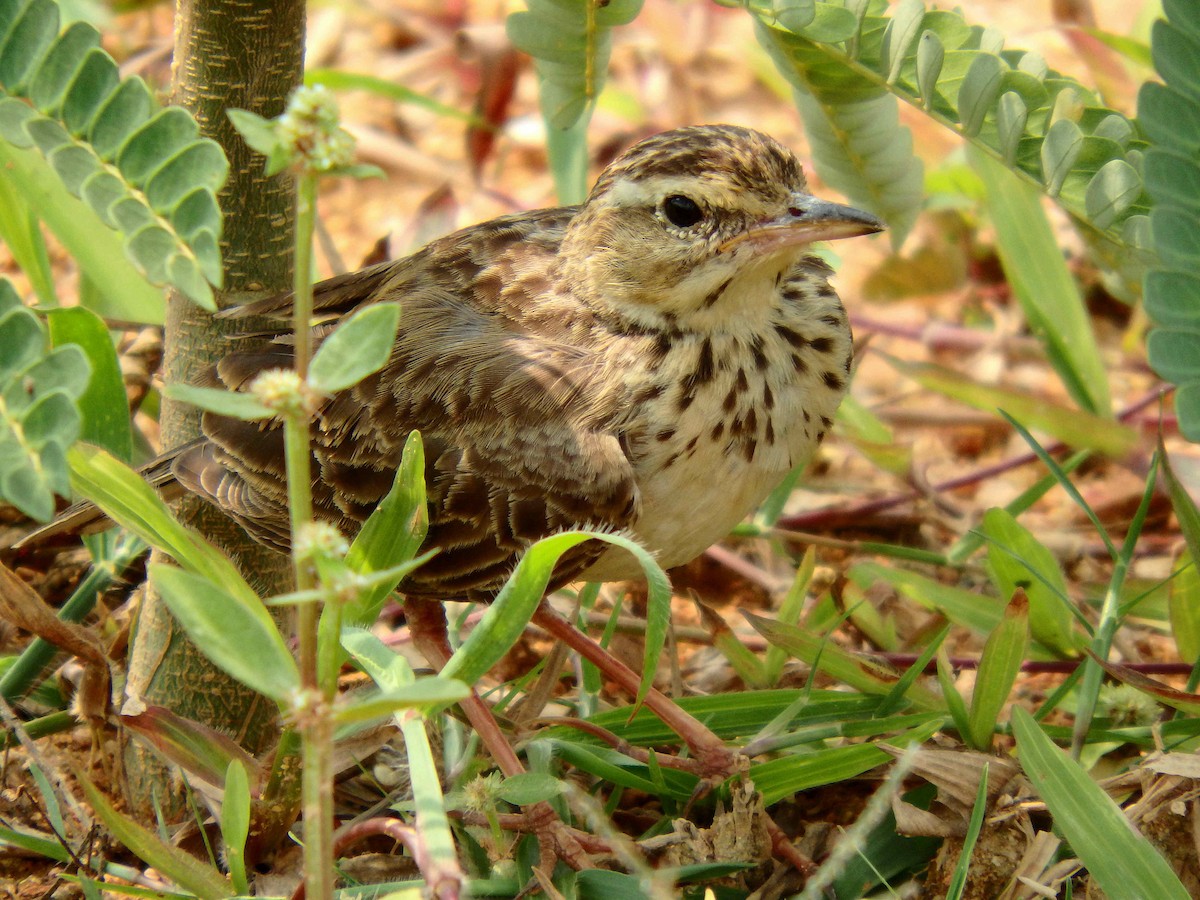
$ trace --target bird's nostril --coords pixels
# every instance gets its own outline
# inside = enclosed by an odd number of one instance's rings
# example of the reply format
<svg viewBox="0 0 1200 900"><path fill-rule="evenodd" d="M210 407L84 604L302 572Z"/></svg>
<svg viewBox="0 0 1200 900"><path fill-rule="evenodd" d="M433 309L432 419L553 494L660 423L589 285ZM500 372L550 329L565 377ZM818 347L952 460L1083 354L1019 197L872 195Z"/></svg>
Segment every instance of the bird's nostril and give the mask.
<svg viewBox="0 0 1200 900"><path fill-rule="evenodd" d="M805 212L803 209L797 206L791 206L788 210L788 214L793 217L799 218L803 216Z"/></svg>

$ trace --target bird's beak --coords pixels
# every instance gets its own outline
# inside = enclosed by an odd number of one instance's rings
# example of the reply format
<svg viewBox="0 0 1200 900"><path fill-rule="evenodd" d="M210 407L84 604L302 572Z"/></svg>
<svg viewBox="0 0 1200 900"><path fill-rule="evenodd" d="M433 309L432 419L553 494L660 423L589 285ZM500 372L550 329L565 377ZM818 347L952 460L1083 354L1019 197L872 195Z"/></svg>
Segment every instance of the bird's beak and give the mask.
<svg viewBox="0 0 1200 900"><path fill-rule="evenodd" d="M884 230L885 224L873 215L852 207L818 199L807 194L795 193L786 215L754 225L720 245L721 253L741 246L757 253L767 253L784 248L875 233Z"/></svg>

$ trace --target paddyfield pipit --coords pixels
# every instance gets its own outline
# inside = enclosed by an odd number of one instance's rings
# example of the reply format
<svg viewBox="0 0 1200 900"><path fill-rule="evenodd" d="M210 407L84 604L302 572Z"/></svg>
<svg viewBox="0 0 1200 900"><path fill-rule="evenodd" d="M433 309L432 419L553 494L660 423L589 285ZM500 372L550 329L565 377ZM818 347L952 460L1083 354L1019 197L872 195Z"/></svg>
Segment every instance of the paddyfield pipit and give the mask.
<svg viewBox="0 0 1200 900"><path fill-rule="evenodd" d="M401 330L385 368L319 404L312 427L314 514L351 536L390 489L408 433L418 428L424 438L430 526L425 546L440 552L400 584L415 642L436 666L448 657L444 615L435 599L491 599L529 543L557 531L581 526L628 533L654 552L664 568L687 562L727 533L820 444L849 385L851 330L825 264L809 250L813 242L874 233L884 227L874 216L809 195L800 163L792 152L759 131L724 125L684 128L656 135L633 146L604 170L584 205L507 215L438 239L413 255L325 281L316 287L314 337L319 342L345 316L368 303L397 300L402 308ZM205 413L202 438L163 457L150 474L169 494L184 489L215 503L263 544L286 550L289 531L282 427L277 422L251 423ZM699 722L652 689L645 704L688 743L697 772L724 777L738 770L737 756ZM227 355L214 376L229 389L242 390L265 370L292 366L292 342L285 329L251 348ZM554 581L640 578L641 570L627 552L589 541L562 559ZM533 619L633 693L639 678L544 604ZM507 775L522 767L477 696L462 705ZM282 295L222 314L290 319L291 297ZM86 527L95 510L67 517L48 531ZM771 824L776 851L796 857L784 835Z"/></svg>
<svg viewBox="0 0 1200 900"><path fill-rule="evenodd" d="M353 388L325 399L312 427L315 515L352 535L390 488L408 432L419 428L425 442L430 523L426 546L441 551L399 586L409 597L487 599L499 588L528 544L558 530L582 526L629 533L655 553L664 568L687 562L730 530L820 443L848 386L852 339L843 306L828 281L830 269L808 249L812 242L873 233L884 227L874 216L809 195L800 163L792 152L759 131L723 125L682 128L647 138L624 153L603 172L584 205L507 215L442 237L411 256L327 280L316 287L317 342L344 316L366 304L389 299L402 304L402 326L387 366ZM289 535L282 428L204 414L203 439L175 453L169 471L182 487L218 505L260 542L285 549ZM562 560L556 581L640 578L642 574L627 552L592 541ZM292 366L290 338L284 335L230 355L217 366L220 383L238 391L267 369ZM228 312L233 315L290 317L290 296L284 295Z"/></svg>

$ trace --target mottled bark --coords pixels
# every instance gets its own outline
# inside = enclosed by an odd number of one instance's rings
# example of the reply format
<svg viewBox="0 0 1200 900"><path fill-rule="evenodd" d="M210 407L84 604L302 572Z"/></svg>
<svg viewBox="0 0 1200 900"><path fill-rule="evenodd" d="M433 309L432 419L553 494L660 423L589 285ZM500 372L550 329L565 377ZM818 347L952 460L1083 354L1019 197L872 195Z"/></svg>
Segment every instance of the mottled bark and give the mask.
<svg viewBox="0 0 1200 900"><path fill-rule="evenodd" d="M277 116L302 76L305 8L303 0L179 0L176 15L175 63L172 100L195 114L203 133L222 144L231 165L229 181L219 196L225 216L223 241L225 284L217 299L222 308L290 288L294 215L293 183L287 175L265 177L262 157L248 150L224 113L229 108L247 109L267 117ZM237 683L209 663L186 638L152 590L143 603L129 661L128 708L134 712L140 704L161 705L235 736L254 754L265 748L276 734L275 706ZM246 321L231 324L216 320L177 294L169 302L165 335L164 378L169 383L195 383L231 346L227 331L247 331ZM251 583L267 595L286 589L290 574L286 558L251 542L241 530L212 506L192 498L180 505L179 517L228 552ZM124 747L125 782L131 807L145 814L157 804L169 810L181 797L157 756L135 740ZM192 407L164 400L161 423L163 447L181 446L199 433L199 414Z"/></svg>

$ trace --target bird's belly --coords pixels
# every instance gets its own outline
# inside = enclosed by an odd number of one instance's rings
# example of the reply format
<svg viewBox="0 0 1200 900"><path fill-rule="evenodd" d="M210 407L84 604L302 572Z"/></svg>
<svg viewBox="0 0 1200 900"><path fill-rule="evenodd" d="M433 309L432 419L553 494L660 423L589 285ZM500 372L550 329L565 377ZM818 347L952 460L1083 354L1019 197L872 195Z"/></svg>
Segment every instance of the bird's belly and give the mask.
<svg viewBox="0 0 1200 900"><path fill-rule="evenodd" d="M691 456L682 456L671 465L640 481L641 513L631 529L633 538L653 552L660 565L666 568L686 563L723 538L764 500L782 480L789 469L748 462L741 454L727 454L722 445L702 442ZM606 581L642 578L642 569L629 553L613 547L581 576L581 580Z"/></svg>

